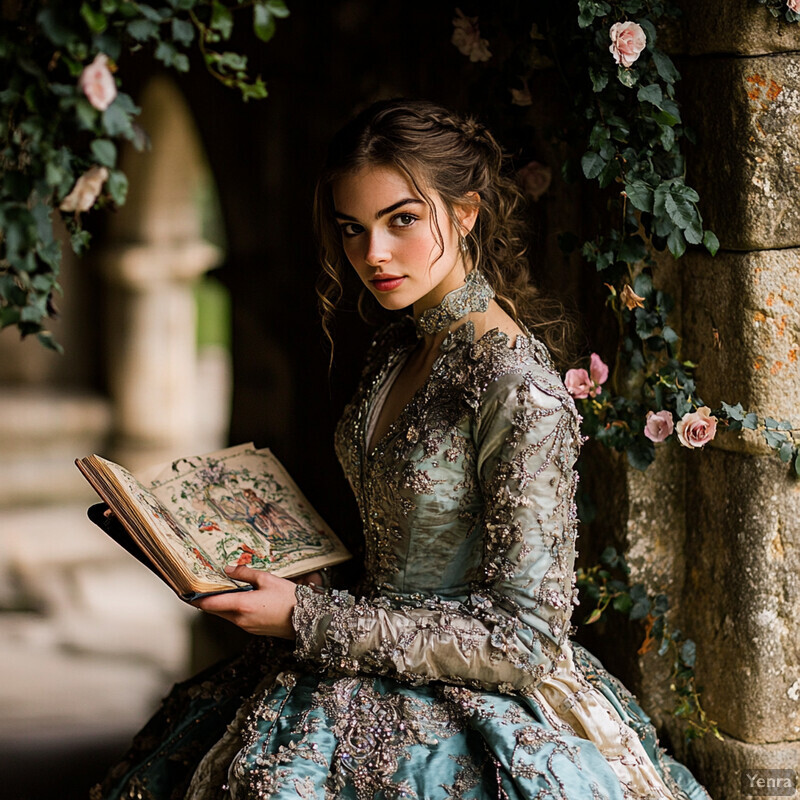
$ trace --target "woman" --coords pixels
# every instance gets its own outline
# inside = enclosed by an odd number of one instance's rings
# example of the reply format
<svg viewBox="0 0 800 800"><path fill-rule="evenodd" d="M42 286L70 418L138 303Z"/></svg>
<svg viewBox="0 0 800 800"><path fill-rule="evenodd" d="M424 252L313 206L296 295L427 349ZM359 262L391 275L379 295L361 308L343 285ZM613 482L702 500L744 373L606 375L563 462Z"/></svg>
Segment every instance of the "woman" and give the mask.
<svg viewBox="0 0 800 800"><path fill-rule="evenodd" d="M486 129L427 102L389 101L368 108L335 137L317 193L316 214L326 280L321 293L325 330L341 293L345 273L352 269L384 309L414 311L380 331L370 349L360 385L337 430L336 450L360 505L366 542L366 578L357 593L294 583L242 566L231 573L257 587L251 592L205 598L195 604L263 637L243 661L181 687L143 734L137 751L115 772L116 785L96 797L369 798L708 798L686 769L660 751L652 728L631 695L568 637L574 594L576 456L580 445L579 418L542 340L558 347L559 321L543 318L529 281L516 215L519 193L502 173L503 153Z"/></svg>

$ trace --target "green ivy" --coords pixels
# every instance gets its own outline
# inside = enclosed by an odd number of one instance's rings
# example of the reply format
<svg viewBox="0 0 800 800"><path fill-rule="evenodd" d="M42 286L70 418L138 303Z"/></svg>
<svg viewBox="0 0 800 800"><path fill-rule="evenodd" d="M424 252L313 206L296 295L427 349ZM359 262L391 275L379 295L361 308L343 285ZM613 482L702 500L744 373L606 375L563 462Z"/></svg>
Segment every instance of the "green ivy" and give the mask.
<svg viewBox="0 0 800 800"><path fill-rule="evenodd" d="M687 741L712 733L718 738L722 738L716 722L709 718L702 704L695 674L696 646L693 640L684 636L680 630L672 627L668 619L669 601L665 594L651 595L643 583L630 583L630 569L623 556L612 547L607 547L601 555L600 564L587 569L578 568L576 578L581 597L581 605L593 607L583 622L588 625L598 622L608 610L612 610L644 626L645 636L639 651L640 655L655 649L659 656L671 659L670 687L677 699L672 713L686 722L685 734Z"/></svg>
<svg viewBox="0 0 800 800"><path fill-rule="evenodd" d="M92 167L104 167L108 173L94 207L119 206L125 203L128 179L117 167L120 143L131 142L138 150L146 146L146 134L135 124L139 109L125 92L119 90L112 104L103 110L94 108L77 84L84 68L101 52L113 67L123 54L150 47L156 60L181 73L190 70L189 49L197 45L211 74L227 86L239 90L244 100L266 97L266 87L260 77L250 78L246 57L226 47L233 31L234 13L250 11L253 34L267 42L275 32L276 20L289 15L283 0L164 0L154 5L126 0L87 0L81 3L55 3L43 1L5 5L0 27L0 207L0 328L16 327L23 336L35 334L44 345L60 350L45 324L57 315L54 299L61 291L58 281L61 252L53 231L53 214L60 214L67 225L72 249L81 255L90 243L89 233L82 229L80 213L64 213L57 209L84 173ZM125 76L119 69L114 76L118 89L124 86Z"/></svg>

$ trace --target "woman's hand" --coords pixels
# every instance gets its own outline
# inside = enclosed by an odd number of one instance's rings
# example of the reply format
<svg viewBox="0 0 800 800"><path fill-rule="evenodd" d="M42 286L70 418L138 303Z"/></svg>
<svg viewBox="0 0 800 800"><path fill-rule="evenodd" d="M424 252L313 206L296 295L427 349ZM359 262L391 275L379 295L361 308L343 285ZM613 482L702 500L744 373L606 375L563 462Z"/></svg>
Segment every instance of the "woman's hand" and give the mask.
<svg viewBox="0 0 800 800"><path fill-rule="evenodd" d="M295 632L291 622L291 614L296 604L295 595L296 582L277 577L269 573L242 565L226 568L226 573L234 579L252 584L255 588L251 591L224 593L194 600L192 605L209 613L215 614L233 623L252 634L294 639ZM303 582L311 582L315 573L302 576Z"/></svg>

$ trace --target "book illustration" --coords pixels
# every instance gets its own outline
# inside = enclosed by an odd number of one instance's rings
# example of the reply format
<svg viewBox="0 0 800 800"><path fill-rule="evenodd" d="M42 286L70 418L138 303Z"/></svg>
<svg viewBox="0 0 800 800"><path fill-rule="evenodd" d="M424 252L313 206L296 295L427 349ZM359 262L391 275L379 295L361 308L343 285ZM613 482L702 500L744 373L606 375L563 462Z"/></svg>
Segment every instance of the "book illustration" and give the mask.
<svg viewBox="0 0 800 800"><path fill-rule="evenodd" d="M284 569L301 560L331 555L336 548L322 522L303 501L292 481L269 451L258 451L250 445L207 456L176 461L152 482L150 492L169 508L172 516L215 562L225 565L246 565L271 571L278 567Z"/></svg>
<svg viewBox="0 0 800 800"><path fill-rule="evenodd" d="M189 566L190 571L198 578L213 581L230 580L221 568L214 565L212 557L207 553L199 542L183 527L178 522L160 500L143 486L128 470L112 462L105 462L117 479L122 489L134 500L136 508L143 513L162 545L159 549L145 547L146 551L154 561L162 561L168 557L164 550L170 551L173 557L179 559Z"/></svg>
<svg viewBox="0 0 800 800"><path fill-rule="evenodd" d="M159 575L185 600L214 592L247 590L251 586L225 574L226 566L247 565L287 579L350 559L351 555L307 501L286 471L269 450L246 444L202 456L181 459L135 477L128 470L95 454L75 463L115 515L111 519L102 516L102 507L90 509L90 517L110 536Z"/></svg>

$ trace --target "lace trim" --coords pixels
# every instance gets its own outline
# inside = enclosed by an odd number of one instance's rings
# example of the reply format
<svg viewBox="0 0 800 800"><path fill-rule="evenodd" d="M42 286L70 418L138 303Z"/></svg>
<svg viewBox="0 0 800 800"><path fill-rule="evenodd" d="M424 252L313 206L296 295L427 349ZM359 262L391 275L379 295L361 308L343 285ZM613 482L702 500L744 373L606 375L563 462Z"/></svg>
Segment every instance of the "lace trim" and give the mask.
<svg viewBox="0 0 800 800"><path fill-rule="evenodd" d="M488 309L490 300L494 297L495 293L482 273L476 269L467 274L464 285L448 293L437 306L426 310L415 320L417 335L421 337L425 334L431 335L443 330L470 312L484 312Z"/></svg>

